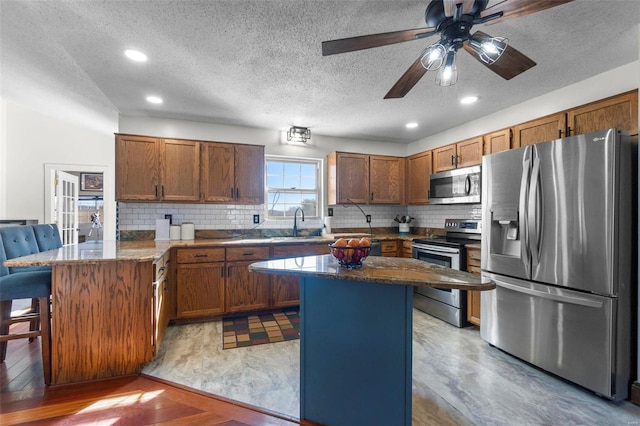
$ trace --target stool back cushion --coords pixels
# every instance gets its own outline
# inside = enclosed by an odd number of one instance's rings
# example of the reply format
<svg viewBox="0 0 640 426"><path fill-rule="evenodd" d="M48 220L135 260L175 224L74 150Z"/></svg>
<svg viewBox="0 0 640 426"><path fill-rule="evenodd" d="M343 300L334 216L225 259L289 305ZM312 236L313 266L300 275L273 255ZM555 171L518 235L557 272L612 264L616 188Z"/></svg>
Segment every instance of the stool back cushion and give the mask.
<svg viewBox="0 0 640 426"><path fill-rule="evenodd" d="M38 247L34 232L32 226L26 225L19 226L13 226L0 228L0 234L7 259L11 259L36 253L40 251ZM29 270L28 267L10 267L9 269L10 273L19 272L22 270Z"/></svg>
<svg viewBox="0 0 640 426"><path fill-rule="evenodd" d="M7 258L2 241L2 237L0 235L0 276L4 276L9 274L9 271L7 267L3 265L4 261L8 259Z"/></svg>
<svg viewBox="0 0 640 426"><path fill-rule="evenodd" d="M53 224L41 224L37 225L32 225L37 243L40 251L45 251L54 249L62 247L61 239L57 225Z"/></svg>

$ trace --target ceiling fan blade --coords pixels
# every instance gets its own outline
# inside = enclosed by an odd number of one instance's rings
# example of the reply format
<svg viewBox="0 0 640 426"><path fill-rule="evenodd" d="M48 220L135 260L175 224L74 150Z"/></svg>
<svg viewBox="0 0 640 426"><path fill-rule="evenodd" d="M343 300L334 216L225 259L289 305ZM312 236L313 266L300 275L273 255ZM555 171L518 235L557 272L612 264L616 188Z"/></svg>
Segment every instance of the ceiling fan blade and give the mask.
<svg viewBox="0 0 640 426"><path fill-rule="evenodd" d="M531 68L537 64L528 57L516 49L510 46L509 45L498 60L492 64L488 64L481 60L477 52L470 47L468 42L464 42L463 48L481 63L503 78L509 80ZM479 35L479 37L489 37L488 35L478 30L473 36Z"/></svg>
<svg viewBox="0 0 640 426"><path fill-rule="evenodd" d="M384 99L395 98L401 98L405 96L426 73L428 71L423 67L420 56L409 68L395 84L384 97Z"/></svg>
<svg viewBox="0 0 640 426"><path fill-rule="evenodd" d="M435 28L422 28L361 36L327 41L322 42L322 55L325 56L383 46L422 38L436 33Z"/></svg>
<svg viewBox="0 0 640 426"><path fill-rule="evenodd" d="M574 0L539 0L535 1L527 0L505 0L488 8L481 12L480 16L483 17L497 13L503 12L502 17L486 22L486 25L490 25L504 20L523 16L567 3Z"/></svg>
<svg viewBox="0 0 640 426"><path fill-rule="evenodd" d="M450 17L454 15L456 8L456 4L462 4L462 14L467 14L471 13L473 7L476 0L443 0L445 16Z"/></svg>

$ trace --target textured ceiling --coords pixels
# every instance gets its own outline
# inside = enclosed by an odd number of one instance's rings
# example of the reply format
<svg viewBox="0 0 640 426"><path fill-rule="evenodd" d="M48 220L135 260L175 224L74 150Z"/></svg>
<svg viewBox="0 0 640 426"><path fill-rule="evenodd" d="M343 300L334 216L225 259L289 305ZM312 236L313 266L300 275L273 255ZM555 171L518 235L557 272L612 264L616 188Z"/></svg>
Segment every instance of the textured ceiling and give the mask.
<svg viewBox="0 0 640 426"><path fill-rule="evenodd" d="M346 1L242 0L224 1L156 0L0 1L1 96L30 104L56 102L58 110L70 105L83 105L94 110L126 115L170 118L280 130L292 125L311 127L312 134L409 143L638 59L639 0L578 0L538 13L492 25L476 25L473 29L508 38L513 46L537 62L536 66L510 81L501 79L462 50L457 55L459 82L445 89L434 84L435 73L427 73L405 98L386 100L382 98L418 56L437 36L374 49L321 57L321 41L426 26L423 13L429 1ZM146 53L150 59L143 64L129 62L122 53L125 48L136 48ZM481 99L473 106L461 106L458 99L472 93ZM144 98L151 93L163 97L164 105L149 105ZM417 129L408 130L403 125L411 120L420 123Z"/></svg>

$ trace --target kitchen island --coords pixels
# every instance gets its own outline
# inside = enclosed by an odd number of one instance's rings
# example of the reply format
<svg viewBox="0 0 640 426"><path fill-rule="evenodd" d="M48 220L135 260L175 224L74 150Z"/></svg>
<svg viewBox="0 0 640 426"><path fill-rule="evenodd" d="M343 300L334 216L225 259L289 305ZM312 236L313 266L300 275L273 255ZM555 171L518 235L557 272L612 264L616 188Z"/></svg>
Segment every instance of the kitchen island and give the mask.
<svg viewBox="0 0 640 426"><path fill-rule="evenodd" d="M251 272L299 276L301 293L300 306L301 325L300 364L300 418L322 424L339 425L411 425L412 371L412 320L414 287L423 285L442 288L483 291L495 288L495 284L475 275L442 267L413 259L372 257L366 259L361 269L348 269L340 266L331 255L325 255L274 260L254 263L249 266Z"/></svg>

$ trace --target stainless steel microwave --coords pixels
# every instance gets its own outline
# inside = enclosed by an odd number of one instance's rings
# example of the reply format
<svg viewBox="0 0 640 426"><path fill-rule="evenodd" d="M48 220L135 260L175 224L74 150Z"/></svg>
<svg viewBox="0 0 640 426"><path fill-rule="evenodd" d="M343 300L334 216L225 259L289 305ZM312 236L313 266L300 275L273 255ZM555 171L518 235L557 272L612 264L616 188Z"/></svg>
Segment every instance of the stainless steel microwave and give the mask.
<svg viewBox="0 0 640 426"><path fill-rule="evenodd" d="M429 204L438 204L481 203L481 165L451 170L430 175Z"/></svg>

